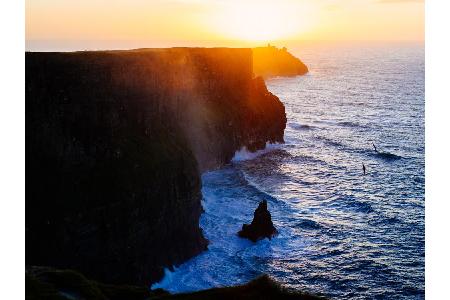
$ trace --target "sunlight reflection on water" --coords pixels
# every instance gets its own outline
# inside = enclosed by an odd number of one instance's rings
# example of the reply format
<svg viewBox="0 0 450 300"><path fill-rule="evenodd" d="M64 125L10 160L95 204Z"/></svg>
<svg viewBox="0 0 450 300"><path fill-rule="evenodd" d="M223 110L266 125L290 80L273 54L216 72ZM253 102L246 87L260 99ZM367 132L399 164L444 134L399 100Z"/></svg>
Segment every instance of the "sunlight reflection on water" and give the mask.
<svg viewBox="0 0 450 300"><path fill-rule="evenodd" d="M268 88L285 104L288 122L285 134L286 144L246 160L239 160L221 170L203 174L204 213L200 224L210 242L209 250L182 265L158 286L173 292L189 291L246 282L263 273L267 273L287 286L342 299L411 299L424 298L424 57L424 47L380 47L369 51L365 48L302 48L298 54L311 69L308 75L292 78L278 78L268 81ZM250 222L255 208L261 199L267 199L278 234L274 239L261 241L255 244L237 237L236 233L243 223ZM367 176L362 176L362 162L367 167ZM381 154L373 151L372 142L376 144Z"/></svg>

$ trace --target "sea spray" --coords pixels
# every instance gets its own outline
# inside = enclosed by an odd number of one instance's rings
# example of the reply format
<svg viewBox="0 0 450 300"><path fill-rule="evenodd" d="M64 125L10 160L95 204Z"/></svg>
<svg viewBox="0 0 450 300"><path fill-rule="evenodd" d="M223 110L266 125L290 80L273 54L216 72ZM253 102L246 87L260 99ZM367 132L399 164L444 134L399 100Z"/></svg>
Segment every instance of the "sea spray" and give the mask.
<svg viewBox="0 0 450 300"><path fill-rule="evenodd" d="M164 271L164 275L161 281L157 282L152 284L150 288L153 290L166 287L172 284L173 278L173 273L177 272L176 271L176 267L172 266L173 271L172 272L169 268L165 268Z"/></svg>
<svg viewBox="0 0 450 300"><path fill-rule="evenodd" d="M254 152L248 151L247 147L243 147L235 153L234 157L232 159L233 162L237 162L241 161L250 160L254 159L260 156L270 152L274 150L281 149L279 148L283 145L279 143L273 143L267 142L265 148Z"/></svg>

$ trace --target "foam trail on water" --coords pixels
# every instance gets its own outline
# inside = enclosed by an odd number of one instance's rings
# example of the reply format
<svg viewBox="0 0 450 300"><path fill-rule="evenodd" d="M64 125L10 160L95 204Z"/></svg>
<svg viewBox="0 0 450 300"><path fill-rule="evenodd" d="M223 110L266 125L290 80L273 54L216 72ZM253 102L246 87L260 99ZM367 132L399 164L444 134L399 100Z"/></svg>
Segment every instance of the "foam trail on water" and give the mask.
<svg viewBox="0 0 450 300"><path fill-rule="evenodd" d="M161 280L160 282L157 282L151 285L150 289L153 290L161 288L165 288L171 285L173 280L173 273L175 273L176 269L177 268L173 267L174 271L171 271L167 268L164 269L164 276Z"/></svg>
<svg viewBox="0 0 450 300"><path fill-rule="evenodd" d="M248 160L252 160L262 155L272 151L278 149L283 145L278 143L273 143L267 142L265 148L254 152L249 151L245 146L241 148L241 149L237 151L232 159L232 162L235 162Z"/></svg>

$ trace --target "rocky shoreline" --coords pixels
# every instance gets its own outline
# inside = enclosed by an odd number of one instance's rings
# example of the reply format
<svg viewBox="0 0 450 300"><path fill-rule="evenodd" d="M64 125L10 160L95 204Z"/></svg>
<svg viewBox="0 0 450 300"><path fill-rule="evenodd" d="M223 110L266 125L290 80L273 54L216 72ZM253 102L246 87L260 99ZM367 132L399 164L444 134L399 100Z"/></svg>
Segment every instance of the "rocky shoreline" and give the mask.
<svg viewBox="0 0 450 300"><path fill-rule="evenodd" d="M326 299L317 296L285 289L266 275L261 276L244 285L229 287L215 288L197 292L177 294L171 294L163 290L150 290L144 286L126 285L114 285L102 283L88 279L78 272L71 270L61 270L45 267L29 267L26 271L26 299L31 300L45 300L49 299L62 300L72 299L109 300L160 300L165 299L169 300L174 299L203 299L222 299L226 300L231 299L241 300L248 299L273 299L282 300L286 299L307 300L313 300Z"/></svg>

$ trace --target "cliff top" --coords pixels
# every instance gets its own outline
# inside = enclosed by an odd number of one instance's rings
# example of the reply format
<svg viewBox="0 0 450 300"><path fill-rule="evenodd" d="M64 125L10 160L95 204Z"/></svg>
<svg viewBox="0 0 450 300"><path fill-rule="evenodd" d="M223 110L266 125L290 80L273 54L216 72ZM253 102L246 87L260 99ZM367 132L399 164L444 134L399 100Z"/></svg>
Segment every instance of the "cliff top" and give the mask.
<svg viewBox="0 0 450 300"><path fill-rule="evenodd" d="M82 50L62 52L56 51L26 51L26 53L57 53L63 54L86 53L125 53L146 52L159 53L168 52L191 51L193 52L198 51L249 51L253 50L250 48L224 47L169 47L165 48L147 48L125 49L115 49L107 50L109 49L101 50Z"/></svg>
<svg viewBox="0 0 450 300"><path fill-rule="evenodd" d="M210 48L202 47L183 47L161 48L143 48L124 50L106 50L86 51L64 52L26 52L26 56L37 56L41 55L45 56L57 54L64 56L96 56L104 54L134 55L147 54L152 54L157 56L176 55L180 56L184 55L207 54L210 56L218 55L217 59L224 59L224 54L227 58L232 57L239 59L241 58L243 62L247 63L248 58L252 55L252 68L254 76L260 76L266 78L281 76L293 76L302 75L308 72L307 66L299 59L287 51L286 47L280 48L269 45L265 47L247 48L239 48L217 47Z"/></svg>

